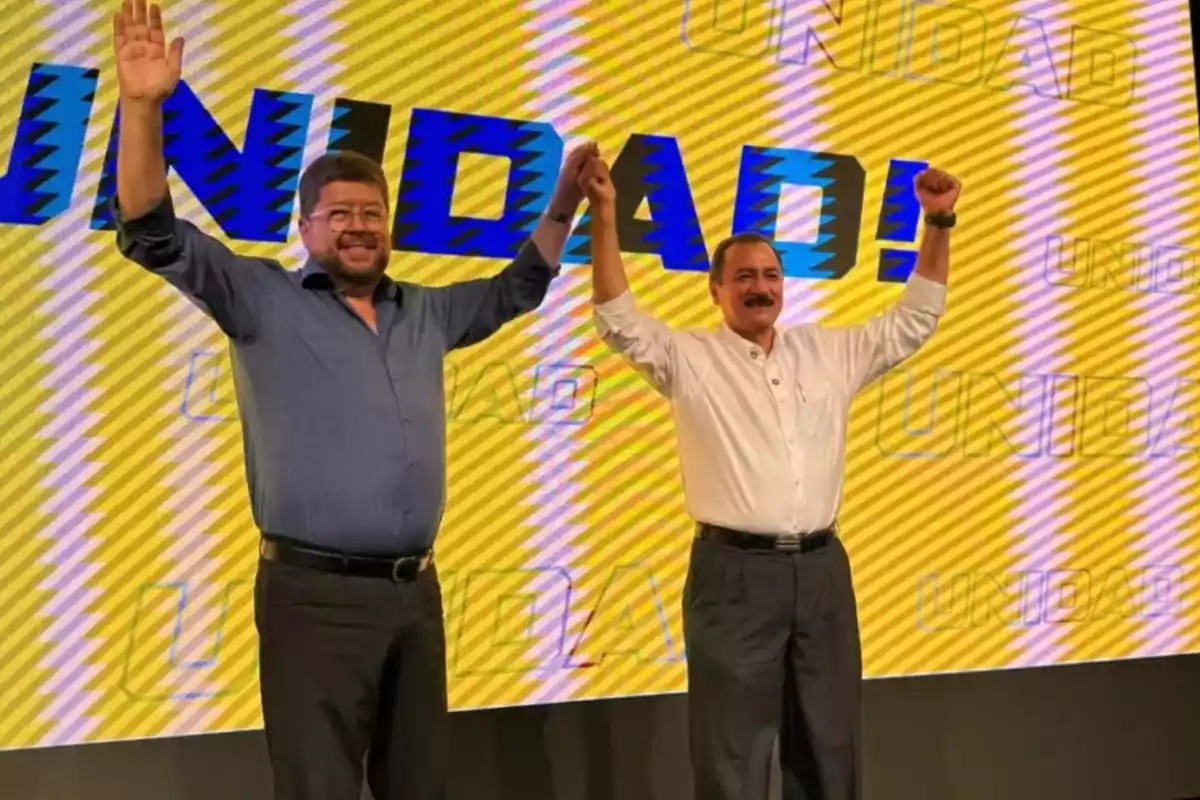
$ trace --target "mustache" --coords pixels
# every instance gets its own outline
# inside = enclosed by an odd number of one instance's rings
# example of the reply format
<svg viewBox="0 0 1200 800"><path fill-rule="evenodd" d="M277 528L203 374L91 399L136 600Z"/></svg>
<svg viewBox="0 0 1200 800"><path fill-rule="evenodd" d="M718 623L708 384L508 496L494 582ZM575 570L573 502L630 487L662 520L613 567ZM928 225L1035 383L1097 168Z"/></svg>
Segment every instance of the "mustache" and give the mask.
<svg viewBox="0 0 1200 800"><path fill-rule="evenodd" d="M743 304L748 307L771 307L776 303L769 295L753 293L746 296L743 300Z"/></svg>
<svg viewBox="0 0 1200 800"><path fill-rule="evenodd" d="M337 241L337 247L344 248L354 246L376 247L378 243L378 239L374 234L368 233L353 233L340 236Z"/></svg>

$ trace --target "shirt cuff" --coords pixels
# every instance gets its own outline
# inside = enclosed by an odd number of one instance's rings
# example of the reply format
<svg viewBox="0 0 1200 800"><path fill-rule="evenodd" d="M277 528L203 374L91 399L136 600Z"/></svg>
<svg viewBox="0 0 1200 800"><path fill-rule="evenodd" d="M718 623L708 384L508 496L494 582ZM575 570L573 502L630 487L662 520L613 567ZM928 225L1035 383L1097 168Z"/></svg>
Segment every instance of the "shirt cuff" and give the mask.
<svg viewBox="0 0 1200 800"><path fill-rule="evenodd" d="M906 307L940 316L945 314L947 302L947 286L941 284L914 273L910 277L901 298L901 303Z"/></svg>
<svg viewBox="0 0 1200 800"><path fill-rule="evenodd" d="M627 288L624 292L616 297L601 303L594 303L593 308L596 314L602 317L618 315L635 309L635 303L631 290Z"/></svg>
<svg viewBox="0 0 1200 800"><path fill-rule="evenodd" d="M110 213L118 230L135 237L145 234L169 236L174 234L176 218L170 193L168 191L154 207L144 214L134 219L126 219L121 212L118 196L114 194L110 200Z"/></svg>
<svg viewBox="0 0 1200 800"><path fill-rule="evenodd" d="M553 277L559 275L560 267L550 264L542 254L533 239L529 238L523 244L514 260L514 264L523 267L533 267L548 270Z"/></svg>

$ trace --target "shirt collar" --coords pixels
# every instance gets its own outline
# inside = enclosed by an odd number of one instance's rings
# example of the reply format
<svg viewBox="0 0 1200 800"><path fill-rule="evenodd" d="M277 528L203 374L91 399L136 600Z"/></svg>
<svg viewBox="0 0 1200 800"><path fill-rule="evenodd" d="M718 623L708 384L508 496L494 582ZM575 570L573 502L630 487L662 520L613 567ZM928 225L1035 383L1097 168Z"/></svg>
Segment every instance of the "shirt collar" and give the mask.
<svg viewBox="0 0 1200 800"><path fill-rule="evenodd" d="M331 290L335 287L332 280L321 264L310 257L304 264L300 271L301 287L308 289L326 289ZM398 284L385 274L376 288L375 297L392 299L397 301L401 300Z"/></svg>
<svg viewBox="0 0 1200 800"><path fill-rule="evenodd" d="M744 338L731 329L726 322L722 322L716 334L740 355L756 361L764 358L765 352L759 345ZM780 334L777 327L774 331L774 348L778 347L780 343Z"/></svg>
<svg viewBox="0 0 1200 800"><path fill-rule="evenodd" d="M305 262L300 272L301 280L301 285L305 288L327 288L332 286L332 282L328 275L320 264L309 257Z"/></svg>

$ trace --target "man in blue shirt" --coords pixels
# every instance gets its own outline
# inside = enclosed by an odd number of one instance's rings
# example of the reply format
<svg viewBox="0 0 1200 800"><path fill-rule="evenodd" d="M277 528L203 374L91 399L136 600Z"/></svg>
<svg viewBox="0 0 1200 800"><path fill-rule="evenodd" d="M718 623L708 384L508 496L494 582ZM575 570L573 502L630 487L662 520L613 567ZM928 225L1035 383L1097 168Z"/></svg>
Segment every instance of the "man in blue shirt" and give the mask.
<svg viewBox="0 0 1200 800"><path fill-rule="evenodd" d="M308 166L299 183L300 233L310 256L303 269L289 273L276 261L243 257L174 215L165 176L162 107L181 75L182 39L166 45L158 7L128 0L114 20L121 112L114 211L122 254L168 281L209 315L230 339L252 509L263 535L254 609L260 637L260 682L267 739L277 799L358 800L367 755L367 780L377 800L429 800L445 797L447 704L442 606L432 548L443 510L445 483L444 354L481 341L512 319L539 306L554 275L582 194L575 179L594 146L579 147L568 156L548 211L513 262L494 277L433 288L394 281L384 274L390 255L388 184L378 164L354 153L327 153Z"/></svg>

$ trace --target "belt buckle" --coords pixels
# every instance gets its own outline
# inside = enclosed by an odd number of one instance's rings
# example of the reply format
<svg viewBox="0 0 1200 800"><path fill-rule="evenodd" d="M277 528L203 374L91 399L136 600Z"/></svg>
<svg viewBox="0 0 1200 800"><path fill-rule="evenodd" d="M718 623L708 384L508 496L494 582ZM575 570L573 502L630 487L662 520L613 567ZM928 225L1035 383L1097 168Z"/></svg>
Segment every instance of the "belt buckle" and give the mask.
<svg viewBox="0 0 1200 800"><path fill-rule="evenodd" d="M411 556L404 556L397 559L392 564L391 579L394 583L398 583L415 579L418 574L422 571L423 562L429 556L425 555L418 556L415 555ZM399 575L402 567L415 563L416 567L411 576L406 577Z"/></svg>
<svg viewBox="0 0 1200 800"><path fill-rule="evenodd" d="M412 562L415 558L411 556L406 556L397 559L392 563L391 580L395 583L401 583L410 579L400 575L400 571L402 567Z"/></svg>
<svg viewBox="0 0 1200 800"><path fill-rule="evenodd" d="M782 551L790 552L801 551L803 548L805 537L803 534L795 534L785 537L781 537L776 540L776 549Z"/></svg>

